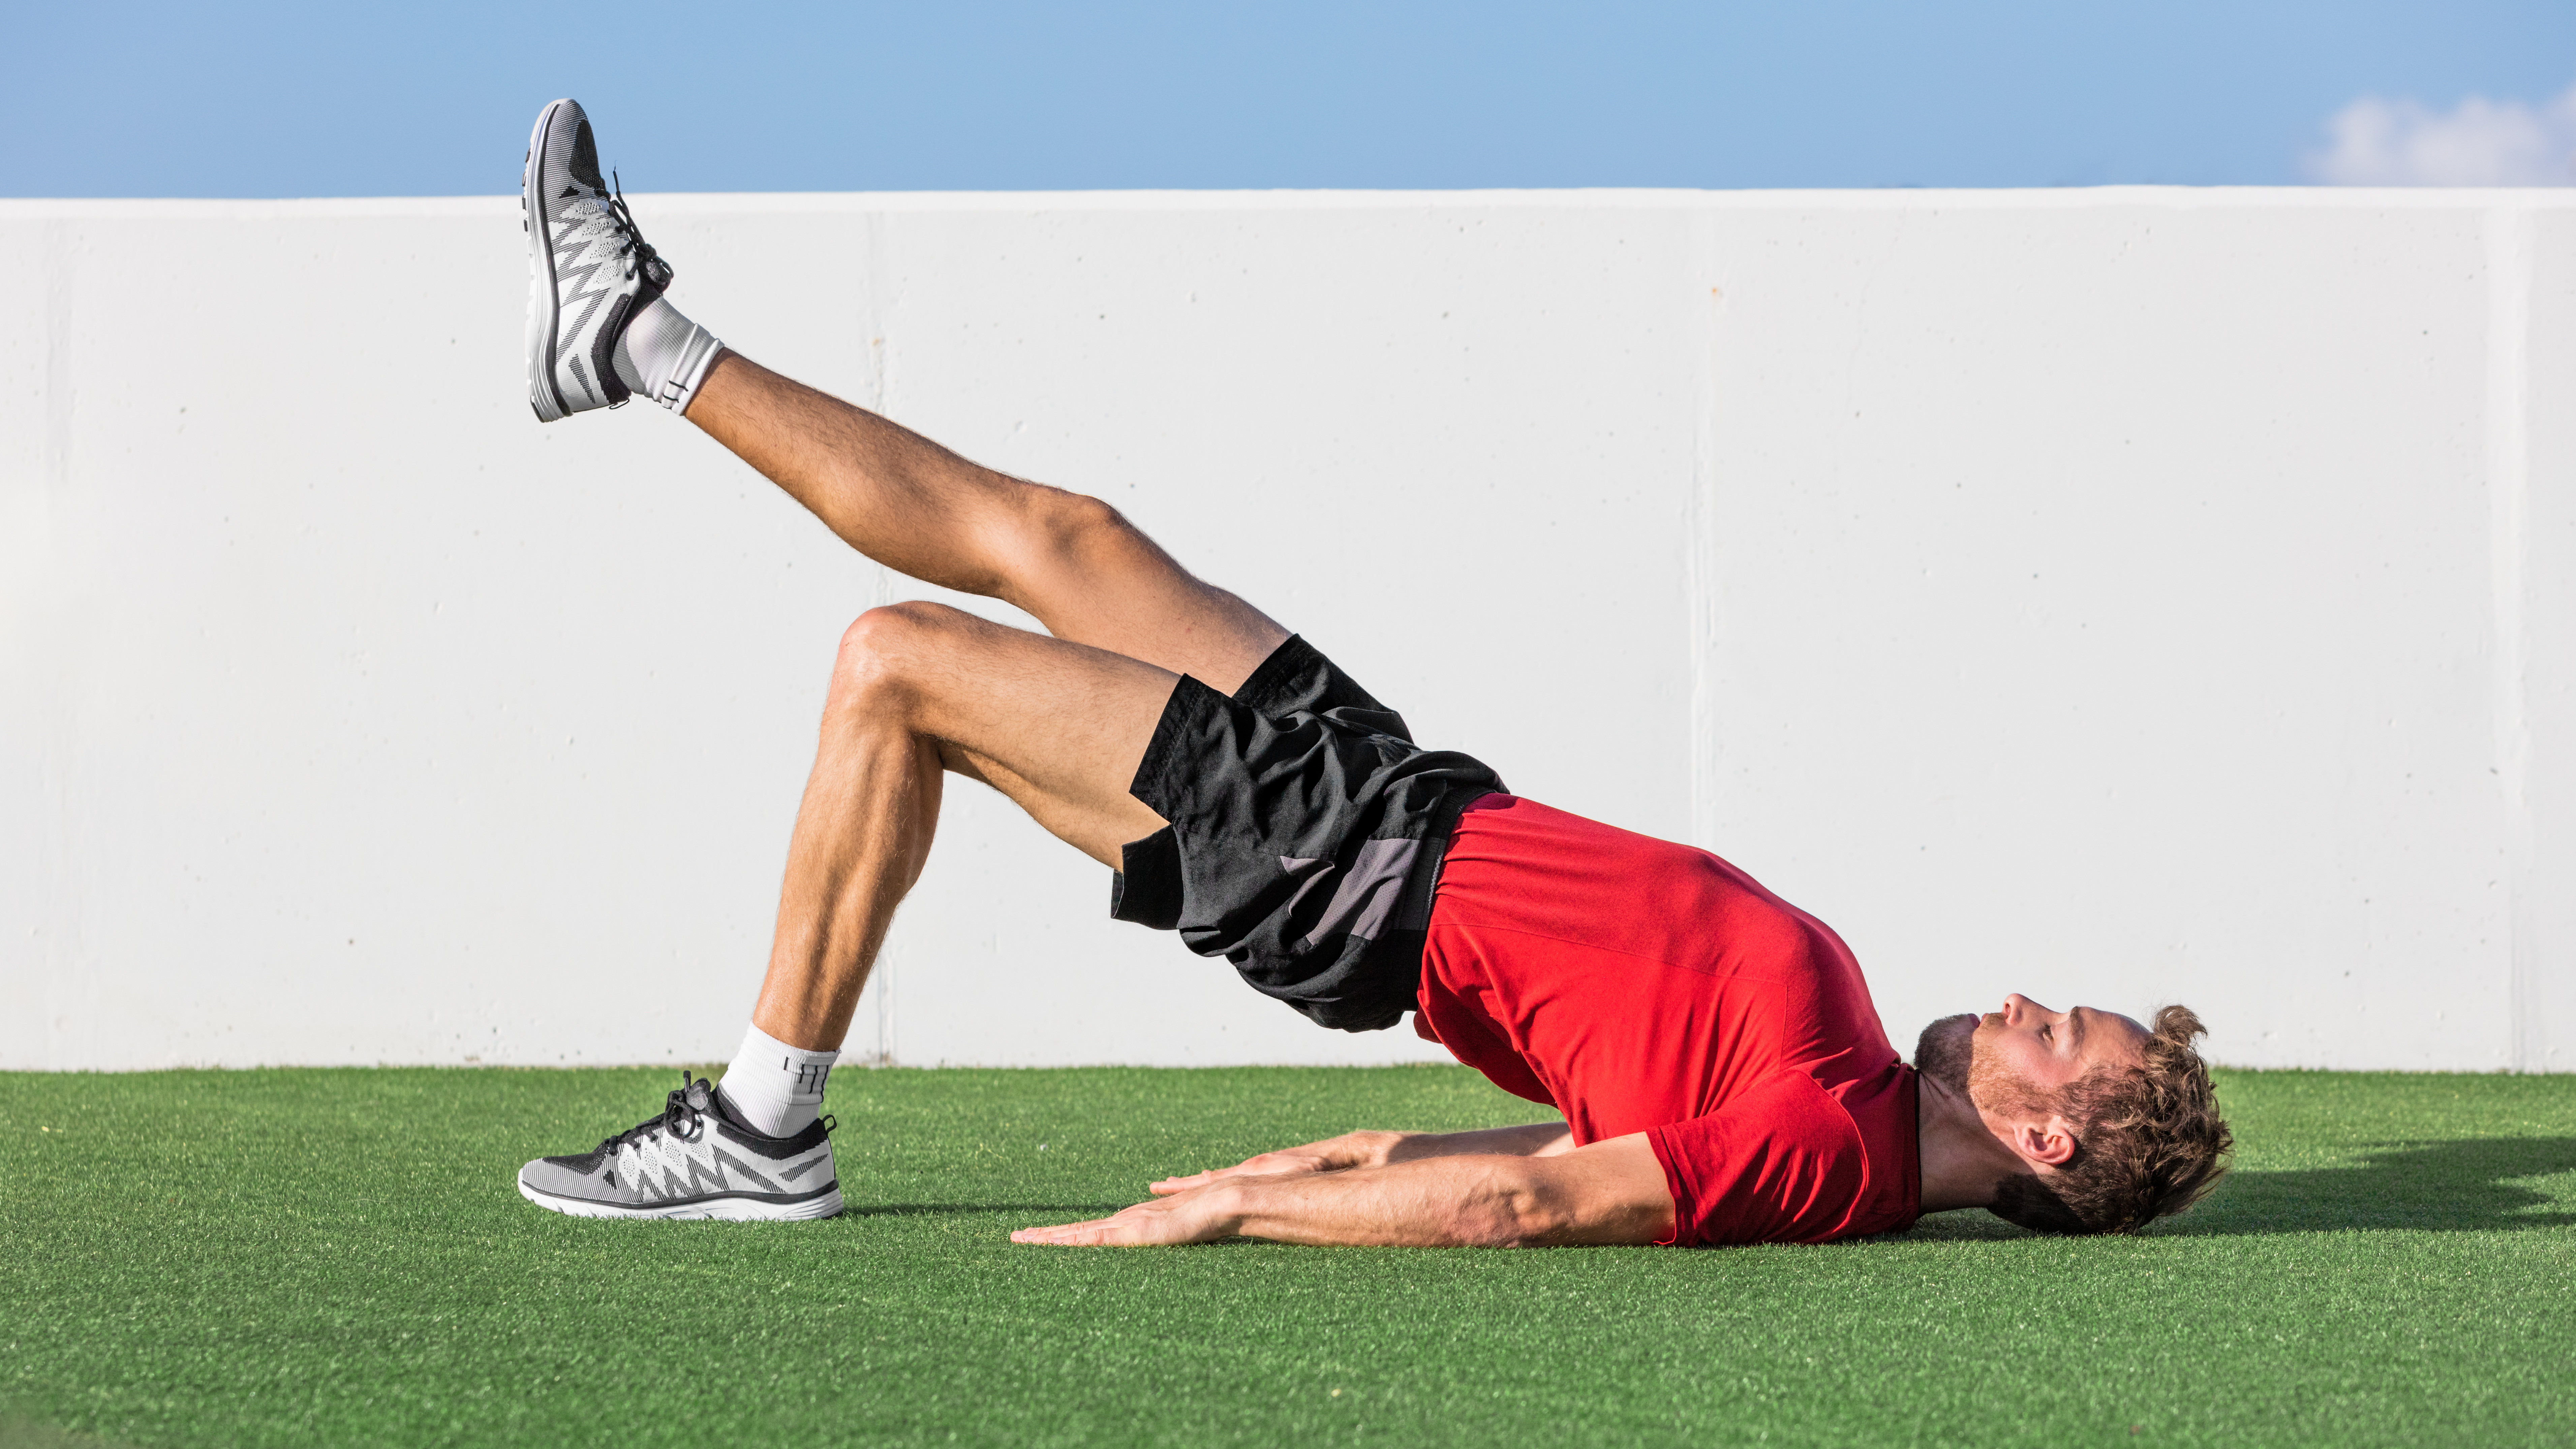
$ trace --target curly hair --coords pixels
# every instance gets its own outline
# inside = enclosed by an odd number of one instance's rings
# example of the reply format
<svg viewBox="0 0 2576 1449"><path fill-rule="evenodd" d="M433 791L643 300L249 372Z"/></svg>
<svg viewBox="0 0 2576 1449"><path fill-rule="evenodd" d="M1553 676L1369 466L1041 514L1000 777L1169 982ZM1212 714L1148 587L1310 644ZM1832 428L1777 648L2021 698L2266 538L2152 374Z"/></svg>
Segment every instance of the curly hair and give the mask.
<svg viewBox="0 0 2576 1449"><path fill-rule="evenodd" d="M2227 1171L2234 1140L2219 1111L2206 1065L2192 1043L2206 1031L2196 1014L2179 1004L2159 1009L2137 1066L2097 1069L2063 1089L2053 1106L2079 1128L2075 1157L2044 1176L2025 1174L2003 1180L1990 1212L2037 1231L2071 1234L2135 1233L2154 1218L2184 1211L2205 1196Z"/></svg>

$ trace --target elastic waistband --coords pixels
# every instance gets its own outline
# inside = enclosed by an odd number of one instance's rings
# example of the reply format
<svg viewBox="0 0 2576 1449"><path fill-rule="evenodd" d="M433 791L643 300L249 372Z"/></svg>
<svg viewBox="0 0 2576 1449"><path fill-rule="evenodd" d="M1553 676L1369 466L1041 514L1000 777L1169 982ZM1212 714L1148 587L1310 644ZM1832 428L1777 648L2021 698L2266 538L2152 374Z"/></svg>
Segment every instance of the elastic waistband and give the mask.
<svg viewBox="0 0 2576 1449"><path fill-rule="evenodd" d="M1425 846L1408 878L1394 918L1395 928L1406 931L1427 931L1447 850L1462 814L1487 797L1509 794L1507 790L1479 784L1463 786L1448 793L1430 814L1431 828L1423 837Z"/></svg>

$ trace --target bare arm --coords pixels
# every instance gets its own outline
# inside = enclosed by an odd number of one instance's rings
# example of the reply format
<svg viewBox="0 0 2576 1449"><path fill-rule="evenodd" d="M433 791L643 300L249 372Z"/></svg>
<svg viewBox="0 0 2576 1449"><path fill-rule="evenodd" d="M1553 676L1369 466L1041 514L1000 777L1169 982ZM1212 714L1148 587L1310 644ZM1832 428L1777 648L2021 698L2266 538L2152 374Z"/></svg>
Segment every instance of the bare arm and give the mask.
<svg viewBox="0 0 2576 1449"><path fill-rule="evenodd" d="M1642 1133L1557 1153L1445 1155L1330 1171L1306 1170L1271 1176L1231 1175L1127 1209L1108 1219L1015 1231L1014 1242L1071 1246L1117 1246L1206 1242L1235 1235L1293 1243L1401 1246L1530 1246L1560 1244L1646 1244L1671 1236L1674 1209L1662 1170Z"/></svg>
<svg viewBox="0 0 2576 1449"><path fill-rule="evenodd" d="M1148 1185L1155 1195L1172 1195L1231 1178L1345 1171L1437 1157L1465 1155L1554 1156L1575 1150L1568 1126L1562 1121L1444 1134L1364 1130L1313 1143L1261 1154L1234 1166L1163 1179Z"/></svg>

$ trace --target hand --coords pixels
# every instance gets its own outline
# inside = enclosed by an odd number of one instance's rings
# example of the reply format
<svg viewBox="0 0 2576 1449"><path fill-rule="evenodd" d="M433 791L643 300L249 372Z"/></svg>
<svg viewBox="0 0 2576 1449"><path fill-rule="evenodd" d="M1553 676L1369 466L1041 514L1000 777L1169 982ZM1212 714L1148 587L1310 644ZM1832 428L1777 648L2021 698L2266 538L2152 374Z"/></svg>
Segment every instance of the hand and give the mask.
<svg viewBox="0 0 2576 1449"><path fill-rule="evenodd" d="M1185 1192L1132 1206L1108 1218L1054 1226L1024 1228L1010 1234L1014 1243L1065 1246L1130 1246L1186 1244L1208 1242L1235 1235L1240 1219L1222 1199L1232 1195L1222 1190Z"/></svg>
<svg viewBox="0 0 2576 1449"><path fill-rule="evenodd" d="M1160 1197L1189 1192L1220 1181L1249 1177L1308 1175L1385 1164L1389 1147L1402 1138L1401 1132L1357 1131L1327 1140L1256 1155L1234 1166L1167 1178L1149 1184L1148 1191Z"/></svg>

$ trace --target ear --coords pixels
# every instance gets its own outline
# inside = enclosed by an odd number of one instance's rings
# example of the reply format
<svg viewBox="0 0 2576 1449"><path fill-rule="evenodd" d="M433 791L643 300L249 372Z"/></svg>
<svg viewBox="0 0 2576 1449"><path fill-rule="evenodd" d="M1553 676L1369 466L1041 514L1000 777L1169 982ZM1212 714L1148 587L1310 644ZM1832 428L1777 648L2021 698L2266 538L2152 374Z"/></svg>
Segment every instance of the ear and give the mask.
<svg viewBox="0 0 2576 1449"><path fill-rule="evenodd" d="M2072 1124L2062 1117L2053 1114L2044 1118L2025 1118L2014 1127L2011 1144L2017 1154L2030 1164L2058 1167L2070 1161L2077 1151L2078 1143Z"/></svg>

